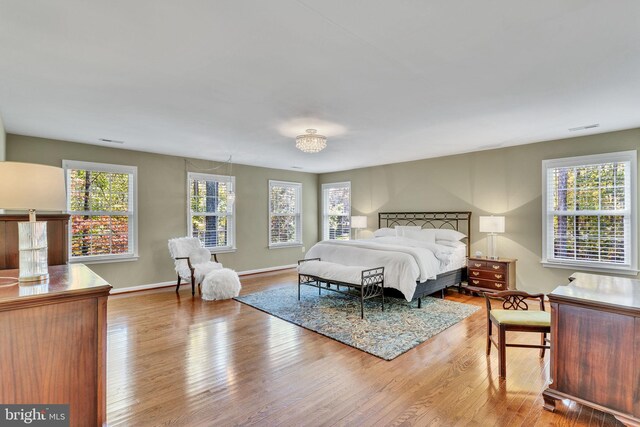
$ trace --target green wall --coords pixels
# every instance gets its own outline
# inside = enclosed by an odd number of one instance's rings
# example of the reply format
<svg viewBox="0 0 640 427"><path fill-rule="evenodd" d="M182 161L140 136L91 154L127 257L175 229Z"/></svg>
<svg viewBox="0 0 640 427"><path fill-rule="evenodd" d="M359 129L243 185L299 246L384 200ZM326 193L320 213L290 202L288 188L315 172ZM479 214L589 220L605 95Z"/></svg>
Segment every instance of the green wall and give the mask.
<svg viewBox="0 0 640 427"><path fill-rule="evenodd" d="M6 135L4 125L1 114L0 117L0 161L5 161L6 141Z"/></svg>
<svg viewBox="0 0 640 427"><path fill-rule="evenodd" d="M471 247L472 253L478 250L486 253L486 236L478 232L478 216L488 214L505 214L507 231L497 239L499 256L517 258L517 285L522 290L547 292L564 283L573 270L545 268L541 265L541 161L547 159L629 150L640 148L640 129L624 131L538 143L493 150L318 175L240 165L232 165L237 185L237 253L220 255L220 259L226 266L242 271L292 264L302 257L301 248L268 249L268 210L267 188L269 179L303 182L304 244L307 249L321 237L320 204L320 184L331 182L351 181L353 214L368 214L369 229L359 234L365 238L377 227L377 211L426 211L469 210L473 212ZM8 134L7 139L7 160L35 162L60 166L63 159L134 165L138 167L139 239L139 261L90 265L117 288L174 280L173 267L167 251L167 238L186 234L186 159L183 158ZM191 171L201 172L219 166L218 162L190 159L198 168L189 167Z"/></svg>
<svg viewBox="0 0 640 427"><path fill-rule="evenodd" d="M183 236L187 234L186 189L186 172L190 171L207 173L207 169L223 166L219 170L210 173L228 174L224 163L155 154L9 134L7 138L7 160L29 162L60 166L63 159L138 166L138 245L139 259L134 261L91 264L90 267L117 288L165 282L175 279L172 261L168 254L167 243L168 238ZM219 254L219 259L225 266L240 271L245 271L293 264L304 255L300 247L268 249L268 179L274 179L303 183L303 243L308 248L317 241L317 200L318 176L314 174L233 164L233 174L236 178L236 253Z"/></svg>
<svg viewBox="0 0 640 427"><path fill-rule="evenodd" d="M542 240L541 161L548 159L629 150L640 148L640 129L624 131L531 144L493 150L373 167L320 175L319 185L331 182L352 181L352 215L364 214L368 216L368 235L377 227L377 212L428 211L473 211L472 222L471 254L478 250L486 253L486 236L478 232L478 215L503 214L506 218L506 233L498 237L498 254L503 257L517 258L517 287L523 290L549 292L559 284L567 283L567 278L573 271L568 269L546 268L540 264ZM360 234L365 237L367 232Z"/></svg>

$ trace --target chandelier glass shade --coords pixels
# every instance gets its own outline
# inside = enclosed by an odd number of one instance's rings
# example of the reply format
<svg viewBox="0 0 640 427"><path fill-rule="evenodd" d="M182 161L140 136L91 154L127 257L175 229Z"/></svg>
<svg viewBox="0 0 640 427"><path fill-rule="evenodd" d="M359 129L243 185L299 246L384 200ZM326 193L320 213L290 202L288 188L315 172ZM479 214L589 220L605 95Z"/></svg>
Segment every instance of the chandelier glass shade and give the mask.
<svg viewBox="0 0 640 427"><path fill-rule="evenodd" d="M325 136L317 134L317 130L313 129L307 129L305 134L296 136L296 147L300 150L307 153L315 153L319 152L325 148L327 139Z"/></svg>

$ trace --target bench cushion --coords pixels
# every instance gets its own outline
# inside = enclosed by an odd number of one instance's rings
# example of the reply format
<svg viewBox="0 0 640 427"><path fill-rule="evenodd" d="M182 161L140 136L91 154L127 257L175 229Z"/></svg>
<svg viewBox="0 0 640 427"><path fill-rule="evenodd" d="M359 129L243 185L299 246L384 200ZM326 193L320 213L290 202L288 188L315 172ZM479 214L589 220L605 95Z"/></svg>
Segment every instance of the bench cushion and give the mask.
<svg viewBox="0 0 640 427"><path fill-rule="evenodd" d="M314 261L303 261L298 267L298 273L318 277L330 281L335 281L357 285L361 285L362 271L370 268L371 267L355 266L348 266L331 262L321 261Z"/></svg>

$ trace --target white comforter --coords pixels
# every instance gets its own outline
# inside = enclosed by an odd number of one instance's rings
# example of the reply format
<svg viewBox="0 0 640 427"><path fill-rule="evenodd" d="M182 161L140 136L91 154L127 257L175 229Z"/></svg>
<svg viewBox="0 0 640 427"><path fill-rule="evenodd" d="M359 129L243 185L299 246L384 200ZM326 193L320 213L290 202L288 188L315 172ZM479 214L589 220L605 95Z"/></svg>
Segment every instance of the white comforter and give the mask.
<svg viewBox="0 0 640 427"><path fill-rule="evenodd" d="M369 267L369 268L385 266L385 287L395 288L401 291L407 300L410 301L415 291L417 281L422 282L436 277L448 263L454 249L446 246L433 243L423 242L401 237L382 237L374 239L348 241L328 240L317 243L307 253L305 258L319 258L323 261L333 262L345 265Z"/></svg>

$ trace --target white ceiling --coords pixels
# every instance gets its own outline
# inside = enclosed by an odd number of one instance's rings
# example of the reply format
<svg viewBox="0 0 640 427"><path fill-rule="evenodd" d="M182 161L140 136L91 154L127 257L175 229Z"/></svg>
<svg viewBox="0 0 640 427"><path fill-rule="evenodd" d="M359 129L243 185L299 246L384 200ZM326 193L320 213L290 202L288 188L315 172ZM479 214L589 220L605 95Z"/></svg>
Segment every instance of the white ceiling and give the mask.
<svg viewBox="0 0 640 427"><path fill-rule="evenodd" d="M0 0L0 110L7 132L214 160L226 160L231 154L235 163L290 169L293 165L309 172L327 172L636 127L640 127L640 0L488 0L482 1L370 0L172 1ZM317 155L296 151L293 136L312 126L329 137L327 149ZM569 133L569 128L597 123L599 128ZM125 141L124 146L102 143L100 137Z"/></svg>

